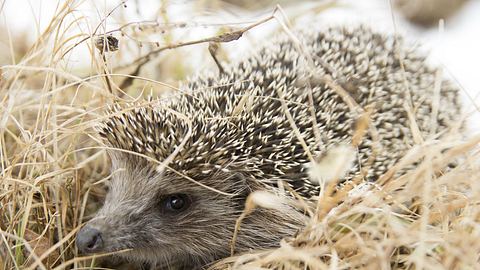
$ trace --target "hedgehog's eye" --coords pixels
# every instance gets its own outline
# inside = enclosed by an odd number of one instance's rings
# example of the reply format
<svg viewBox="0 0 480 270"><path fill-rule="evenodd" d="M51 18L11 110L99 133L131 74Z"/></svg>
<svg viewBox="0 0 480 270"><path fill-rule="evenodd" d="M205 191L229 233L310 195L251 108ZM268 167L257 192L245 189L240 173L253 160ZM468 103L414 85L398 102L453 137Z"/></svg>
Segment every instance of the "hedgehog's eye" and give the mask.
<svg viewBox="0 0 480 270"><path fill-rule="evenodd" d="M185 194L171 194L173 195L169 195L163 200L163 204L166 210L173 212L177 212L182 211L186 209L190 206L191 202L191 199Z"/></svg>

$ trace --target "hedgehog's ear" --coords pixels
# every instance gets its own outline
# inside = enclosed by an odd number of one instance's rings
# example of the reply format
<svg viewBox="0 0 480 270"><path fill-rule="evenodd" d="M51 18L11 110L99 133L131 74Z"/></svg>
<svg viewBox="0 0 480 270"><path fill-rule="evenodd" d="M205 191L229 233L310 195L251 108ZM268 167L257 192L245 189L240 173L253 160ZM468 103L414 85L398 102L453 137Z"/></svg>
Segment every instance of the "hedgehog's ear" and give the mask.
<svg viewBox="0 0 480 270"><path fill-rule="evenodd" d="M248 177L242 173L240 172L235 172L235 173L228 175L224 181L228 183L228 187L225 191L229 193L236 194L236 196L240 197L244 197L246 198L254 189L255 188L251 184L256 182L252 180L249 181Z"/></svg>
<svg viewBox="0 0 480 270"><path fill-rule="evenodd" d="M146 158L137 155L133 153L127 153L123 151L114 148L112 149L107 149L106 151L111 161L112 166L112 170L120 168L129 170L130 171L137 171L138 169L142 169L146 170L148 167L154 171L155 167L150 165L152 164Z"/></svg>
<svg viewBox="0 0 480 270"><path fill-rule="evenodd" d="M228 184L223 186L223 188L227 187L224 191L231 194L236 194L232 199L232 203L233 201L240 210L244 208L245 201L248 196L253 190L251 184L254 181L250 181L247 176L240 172L236 172L229 175L224 178L224 184Z"/></svg>

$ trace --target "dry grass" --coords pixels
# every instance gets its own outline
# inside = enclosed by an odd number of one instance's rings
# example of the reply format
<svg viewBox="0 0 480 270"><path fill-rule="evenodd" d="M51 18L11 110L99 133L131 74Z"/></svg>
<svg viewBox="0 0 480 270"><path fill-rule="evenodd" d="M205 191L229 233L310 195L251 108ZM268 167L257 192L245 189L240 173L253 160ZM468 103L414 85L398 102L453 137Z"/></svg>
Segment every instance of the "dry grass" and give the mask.
<svg viewBox="0 0 480 270"><path fill-rule="evenodd" d="M123 33L118 53L108 52L103 55L94 46L95 36L101 34L104 21L90 27L90 34L76 34L71 30L79 24L89 24L84 17L75 15L74 11L77 1L64 1L51 22L30 46L25 38L5 31L0 41L3 49L1 57L0 100L0 269L63 269L67 268L94 269L95 259L77 256L73 239L81 225L97 208L105 192L102 183L109 179L109 161L92 127L105 116L103 112L107 104L132 100L148 93L157 95L163 91L176 88L177 80L166 80L165 77L183 79L188 73L187 63L174 71L165 67L171 62L184 63L184 51L178 50L161 56L162 64L154 69L169 71L152 79L143 78L138 67L154 63L153 57L140 57L132 62L132 56L157 55L167 49L179 47L169 32L186 26L172 23L156 27L168 32L159 41L139 42L140 38L150 35L148 22L133 26L127 22L113 33ZM332 181L315 203L307 203L301 198L297 199L296 206L306 209L309 218L305 228L294 238L283 241L279 249L254 252L250 254L226 259L212 267L222 269L262 269L269 268L292 269L447 269L478 269L480 249L480 182L476 180L480 174L478 145L480 137L464 138L453 132L441 140L425 140L413 147L405 157L375 184L346 185L340 190L334 191ZM244 24L234 30L224 27L212 35L184 43L229 42L262 20L250 24ZM74 70L70 57L80 47L88 49L91 60L89 67ZM256 205L270 206L269 196L258 196L249 200L249 211ZM417 163L416 169L400 177L393 177L402 167ZM359 123L359 138L364 132L366 123ZM139 44L146 47L139 55L134 46ZM459 163L455 169L447 170L448 164ZM116 12L124 7L120 5L111 11Z"/></svg>
<svg viewBox="0 0 480 270"><path fill-rule="evenodd" d="M333 194L328 194L320 198L320 208L310 207L311 215L305 229L301 230L295 238L285 240L279 249L259 252L225 260L214 267L227 270L231 265L235 269L262 269L266 268L291 269L304 269L308 266L312 269L477 269L479 265L478 258L480 250L479 203L480 197L478 179L478 150L474 150L480 141L478 136L465 141L458 141L455 137L439 141L428 141L421 146L414 147L399 164L406 164L421 160L416 169L398 178L386 177L375 184L364 183L353 187L347 186ZM445 168L456 158L462 156L461 165L447 172ZM400 167L395 167L390 170L395 170Z"/></svg>

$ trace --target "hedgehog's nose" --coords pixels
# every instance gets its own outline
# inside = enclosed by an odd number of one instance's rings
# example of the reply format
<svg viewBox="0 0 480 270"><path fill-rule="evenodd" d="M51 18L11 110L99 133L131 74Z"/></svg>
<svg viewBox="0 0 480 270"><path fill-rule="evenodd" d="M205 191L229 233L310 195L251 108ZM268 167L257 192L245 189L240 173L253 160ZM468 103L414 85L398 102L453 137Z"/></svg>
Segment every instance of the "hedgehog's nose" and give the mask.
<svg viewBox="0 0 480 270"><path fill-rule="evenodd" d="M94 253L100 251L103 247L104 244L103 241L101 232L98 230L89 226L85 226L87 227L82 228L77 235L76 242L76 244L80 252L85 254L86 253Z"/></svg>

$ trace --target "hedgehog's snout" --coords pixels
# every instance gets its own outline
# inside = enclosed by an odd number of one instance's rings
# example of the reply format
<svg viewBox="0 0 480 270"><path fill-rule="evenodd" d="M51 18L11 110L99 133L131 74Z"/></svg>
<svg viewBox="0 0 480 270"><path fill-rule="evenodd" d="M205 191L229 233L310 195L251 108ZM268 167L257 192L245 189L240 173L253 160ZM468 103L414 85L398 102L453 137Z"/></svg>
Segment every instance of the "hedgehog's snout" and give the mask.
<svg viewBox="0 0 480 270"><path fill-rule="evenodd" d="M94 253L102 250L104 246L104 242L102 236L102 232L97 229L87 225L78 232L76 239L76 244L79 251L84 254Z"/></svg>

